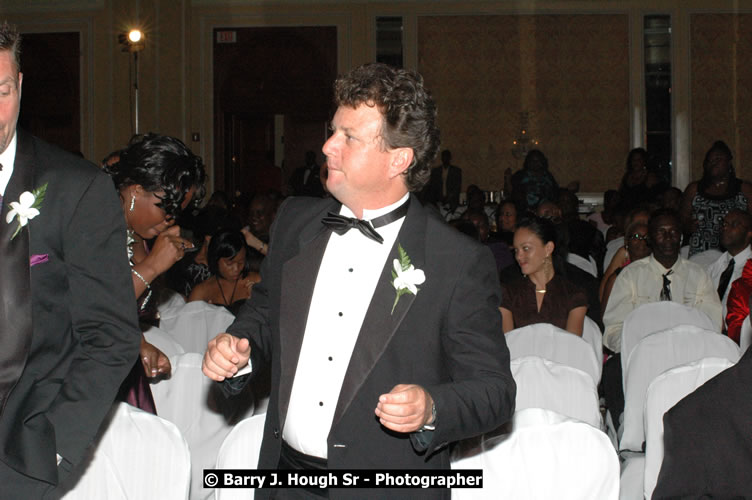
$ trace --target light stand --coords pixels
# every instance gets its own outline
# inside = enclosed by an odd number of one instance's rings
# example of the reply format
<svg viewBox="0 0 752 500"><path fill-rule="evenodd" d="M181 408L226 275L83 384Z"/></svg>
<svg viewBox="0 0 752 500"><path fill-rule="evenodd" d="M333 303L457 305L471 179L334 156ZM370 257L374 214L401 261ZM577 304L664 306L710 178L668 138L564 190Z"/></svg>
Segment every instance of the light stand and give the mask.
<svg viewBox="0 0 752 500"><path fill-rule="evenodd" d="M134 65L134 85L133 83L135 108L134 113L134 127L135 134L139 134L139 66L138 53L145 48L145 38L142 32L136 28L125 34L120 34L118 38L120 44L123 45L123 51L133 53Z"/></svg>

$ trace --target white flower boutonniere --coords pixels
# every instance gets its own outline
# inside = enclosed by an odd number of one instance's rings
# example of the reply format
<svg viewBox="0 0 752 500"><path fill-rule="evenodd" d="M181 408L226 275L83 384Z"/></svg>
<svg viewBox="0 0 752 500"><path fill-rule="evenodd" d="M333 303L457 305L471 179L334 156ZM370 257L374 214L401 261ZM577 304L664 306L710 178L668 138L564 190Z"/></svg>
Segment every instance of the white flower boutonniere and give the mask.
<svg viewBox="0 0 752 500"><path fill-rule="evenodd" d="M407 293L416 295L419 290L417 286L425 282L425 275L424 271L414 268L406 251L398 244L399 259L394 259L392 275L393 278L392 283L396 291L396 295L392 310L392 315L401 295Z"/></svg>
<svg viewBox="0 0 752 500"><path fill-rule="evenodd" d="M17 219L18 225L15 231L10 238L12 240L16 237L23 227L27 225L28 221L40 214L39 209L42 205L48 184L47 183L36 189L32 192L26 191L21 194L18 202L11 202L9 205L11 208L6 217L6 223L10 224L15 217Z"/></svg>

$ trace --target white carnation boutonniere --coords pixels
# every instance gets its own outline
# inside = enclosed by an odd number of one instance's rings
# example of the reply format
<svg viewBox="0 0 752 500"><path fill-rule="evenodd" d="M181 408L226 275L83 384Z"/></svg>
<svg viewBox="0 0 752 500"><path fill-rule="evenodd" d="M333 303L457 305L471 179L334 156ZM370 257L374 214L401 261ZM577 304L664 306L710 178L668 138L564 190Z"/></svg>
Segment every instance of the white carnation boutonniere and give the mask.
<svg viewBox="0 0 752 500"><path fill-rule="evenodd" d="M423 270L414 268L406 251L398 244L399 259L394 259L393 263L392 278L392 284L396 291L396 295L392 310L392 315L401 295L408 293L416 296L419 289L417 286L425 283L425 274Z"/></svg>
<svg viewBox="0 0 752 500"><path fill-rule="evenodd" d="M6 216L6 223L10 224L16 218L18 225L10 239L12 240L17 236L24 226L28 225L28 221L40 214L40 208L43 203L48 183L30 192L26 191L21 194L18 202L11 202L9 205L11 209Z"/></svg>

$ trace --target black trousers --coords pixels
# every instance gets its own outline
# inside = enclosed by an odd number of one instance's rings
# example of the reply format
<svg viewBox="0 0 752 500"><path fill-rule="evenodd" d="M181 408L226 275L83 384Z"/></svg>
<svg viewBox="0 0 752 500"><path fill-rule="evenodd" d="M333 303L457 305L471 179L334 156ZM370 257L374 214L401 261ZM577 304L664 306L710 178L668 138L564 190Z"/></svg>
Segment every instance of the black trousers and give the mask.
<svg viewBox="0 0 752 500"><path fill-rule="evenodd" d="M291 447L283 440L282 445L280 459L278 465L278 470L327 470L327 461L324 459L307 455L298 451ZM328 488L322 488L304 487L302 488L280 488L275 490L272 495L272 498L282 500L308 500L329 499Z"/></svg>
<svg viewBox="0 0 752 500"><path fill-rule="evenodd" d="M618 429L619 425L619 419L624 410L624 400L621 358L620 353L616 353L607 360L603 368L601 383L606 404L607 410L610 414L615 427Z"/></svg>

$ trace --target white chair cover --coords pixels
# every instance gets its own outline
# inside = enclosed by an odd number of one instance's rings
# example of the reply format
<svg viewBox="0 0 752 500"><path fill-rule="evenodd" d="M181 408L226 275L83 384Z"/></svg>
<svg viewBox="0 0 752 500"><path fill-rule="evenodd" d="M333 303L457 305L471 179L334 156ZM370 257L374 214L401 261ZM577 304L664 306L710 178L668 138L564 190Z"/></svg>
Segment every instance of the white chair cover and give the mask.
<svg viewBox="0 0 752 500"><path fill-rule="evenodd" d="M740 334L740 350L742 355L752 343L752 324L751 319L749 314L743 322Z"/></svg>
<svg viewBox="0 0 752 500"><path fill-rule="evenodd" d="M204 353L210 340L214 338L218 333L226 331L227 327L234 321L234 316L225 307L209 304L203 301L193 301L185 304L181 307L171 307L160 314L160 328L174 338L176 342L183 346L185 352Z"/></svg>
<svg viewBox="0 0 752 500"><path fill-rule="evenodd" d="M146 341L152 344L163 352L167 357L171 359L180 354L185 352L182 346L176 342L174 338L162 329L156 327L152 327L143 333Z"/></svg>
<svg viewBox="0 0 752 500"><path fill-rule="evenodd" d="M262 440L266 414L259 414L239 422L227 436L224 441L217 456L217 469L257 469L259 454ZM254 498L254 490L245 488L241 489L223 489L215 489L215 500L250 500Z"/></svg>
<svg viewBox="0 0 752 500"><path fill-rule="evenodd" d="M643 486L645 454L636 452L624 452L620 454L622 461L621 466L619 500L643 500Z"/></svg>
<svg viewBox="0 0 752 500"><path fill-rule="evenodd" d="M218 386L202 373L201 366L203 355L196 353L184 353L171 358L172 368L172 376L151 386L158 414L176 425L186 439L193 458L193 471L191 477L191 499L209 499L214 492L210 489L204 489L202 482L202 470L213 467L216 462L217 453L226 436L232 429L234 423L253 414L253 395L249 386L238 396L229 399L222 395Z"/></svg>
<svg viewBox="0 0 752 500"><path fill-rule="evenodd" d="M699 310L672 301L662 301L641 305L627 315L623 323L621 345L622 380L625 381L626 368L631 353L635 346L645 337L655 332L672 328L678 325L694 325L707 330L715 330L716 326L706 314Z"/></svg>
<svg viewBox="0 0 752 500"><path fill-rule="evenodd" d="M624 247L625 242L623 236L610 240L606 245L606 251L604 257L603 265L602 269L605 271L611 263L612 260L619 248Z"/></svg>
<svg viewBox="0 0 752 500"><path fill-rule="evenodd" d="M663 438L663 417L665 413L683 398L698 388L711 378L733 365L728 359L711 357L679 366L663 373L654 379L650 384L647 391L645 407L645 421L646 445L644 471L644 498L651 498L657 481L664 455Z"/></svg>
<svg viewBox="0 0 752 500"><path fill-rule="evenodd" d="M602 371L603 357L603 349L602 332L596 322L586 315L584 321L582 339L591 345L597 360L599 361L600 366L599 371Z"/></svg>
<svg viewBox="0 0 752 500"><path fill-rule="evenodd" d="M123 500L143 499L184 500L188 498L191 467L190 456L187 444L174 424L124 403L115 403L108 417L109 422L100 437L90 463L73 489L64 496L64 500L90 500L94 499Z"/></svg>
<svg viewBox="0 0 752 500"><path fill-rule="evenodd" d="M567 253L567 260L568 262L585 271L597 278L597 265L592 257L590 257L587 259L577 254L573 253Z"/></svg>
<svg viewBox="0 0 752 500"><path fill-rule="evenodd" d="M710 249L705 251L695 254L691 257L690 256L688 260L697 264L706 269L717 260L724 253L717 249Z"/></svg>
<svg viewBox="0 0 752 500"><path fill-rule="evenodd" d="M538 323L515 329L509 332L505 336L511 359L520 358L526 356L537 356L560 364L577 368L589 374L596 385L599 384L602 366L602 359L597 359L590 345L582 338L548 323Z"/></svg>
<svg viewBox="0 0 752 500"><path fill-rule="evenodd" d="M534 356L525 356L511 361L511 371L517 385L516 402L516 409L520 410L528 408L544 408L587 423L597 428L602 428L602 423L596 386L591 376L579 369L557 363Z"/></svg>
<svg viewBox="0 0 752 500"><path fill-rule="evenodd" d="M551 411L537 408L518 410L513 417L510 433L491 437L484 436L476 448L468 450L459 449L460 453L453 458L452 469L483 469L484 489L452 489L452 499L503 499L614 500L618 497L619 485L619 468L618 457L605 434L589 425L570 419Z"/></svg>
<svg viewBox="0 0 752 500"><path fill-rule="evenodd" d="M158 298L159 299L157 308L160 314L160 315L172 309L176 309L182 307L186 302L185 298L181 294L176 291L168 289L162 289Z"/></svg>
<svg viewBox="0 0 752 500"><path fill-rule="evenodd" d="M645 440L644 421L645 396L650 382L656 377L665 371L683 364L709 357L718 357L727 359L733 363L737 362L740 356L738 346L726 336L691 325L681 325L674 328L654 333L644 338L634 349L627 363L625 379L625 401L623 431L619 445L620 450L642 451L642 447Z"/></svg>

